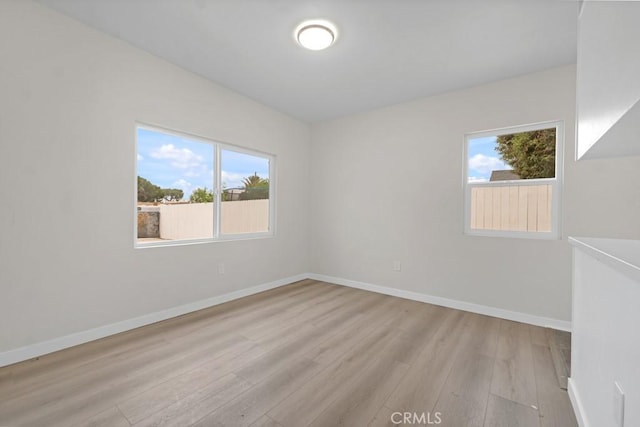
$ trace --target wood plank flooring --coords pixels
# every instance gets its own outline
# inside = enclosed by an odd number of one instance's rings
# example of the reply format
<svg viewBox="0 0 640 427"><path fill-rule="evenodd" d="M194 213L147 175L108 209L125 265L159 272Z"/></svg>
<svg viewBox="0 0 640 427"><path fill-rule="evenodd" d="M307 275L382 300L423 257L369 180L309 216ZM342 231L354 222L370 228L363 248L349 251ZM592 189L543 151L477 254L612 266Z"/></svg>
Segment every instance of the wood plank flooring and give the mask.
<svg viewBox="0 0 640 427"><path fill-rule="evenodd" d="M577 427L567 393L558 386L546 329L311 280L307 280L0 369L0 426L102 426L106 427L199 426L303 427L433 425L458 427L478 426Z"/></svg>

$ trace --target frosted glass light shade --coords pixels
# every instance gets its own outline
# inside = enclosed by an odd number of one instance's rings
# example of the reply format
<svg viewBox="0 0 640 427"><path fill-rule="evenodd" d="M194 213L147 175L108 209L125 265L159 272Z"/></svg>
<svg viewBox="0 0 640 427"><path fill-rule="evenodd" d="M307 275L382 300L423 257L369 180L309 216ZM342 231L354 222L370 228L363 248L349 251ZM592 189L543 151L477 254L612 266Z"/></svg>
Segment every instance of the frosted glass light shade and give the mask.
<svg viewBox="0 0 640 427"><path fill-rule="evenodd" d="M336 32L334 27L328 23L317 21L311 21L301 24L296 31L296 39L299 44L307 49L316 51L326 49L334 43L336 38Z"/></svg>

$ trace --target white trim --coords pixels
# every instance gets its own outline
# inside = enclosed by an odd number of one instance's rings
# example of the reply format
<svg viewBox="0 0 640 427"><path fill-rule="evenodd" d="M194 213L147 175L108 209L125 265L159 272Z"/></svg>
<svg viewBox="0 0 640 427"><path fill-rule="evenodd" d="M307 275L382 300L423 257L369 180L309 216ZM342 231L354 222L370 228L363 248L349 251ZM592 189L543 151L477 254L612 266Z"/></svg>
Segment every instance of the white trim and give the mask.
<svg viewBox="0 0 640 427"><path fill-rule="evenodd" d="M228 151L250 156L262 158L267 160L269 164L269 192L268 196L269 206L268 212L269 212L268 230L266 232L246 233L224 234L220 232L221 210L221 206L222 202L219 202L217 207L218 216L215 241L219 241L242 240L254 238L271 237L275 236L275 216L276 208L275 198L277 184L276 181L276 155L272 154L268 154L252 150L224 144L225 143L219 143L217 151L219 153L217 167L220 185L218 189L219 193L218 200L220 200L223 192L222 185L222 151Z"/></svg>
<svg viewBox="0 0 640 427"><path fill-rule="evenodd" d="M303 273L245 289L144 315L134 318L60 337L0 353L0 367L6 366L116 334L224 303L306 279L316 280L422 302L534 325L567 331L571 331L571 322L538 316L492 307L414 292L330 276L312 273ZM581 427L588 427L588 424L581 424ZM578 405L573 404L578 413Z"/></svg>
<svg viewBox="0 0 640 427"><path fill-rule="evenodd" d="M136 129L140 127L153 131L167 133L181 138L194 139L198 140L198 142L209 144L221 144L230 148L235 151L245 152L247 154L255 155L255 153L265 156L273 156L273 154L261 150L234 144L215 137L207 136L173 128L168 128L162 125L154 124L150 122L140 121L135 121L135 125Z"/></svg>
<svg viewBox="0 0 640 427"><path fill-rule="evenodd" d="M135 152L136 156L134 182L134 221L133 240L135 249L172 246L180 246L203 243L242 240L273 237L275 233L275 225L276 205L275 200L276 188L276 155L253 149L247 148L182 131L169 129L161 126L135 122ZM214 155L212 168L214 172L212 190L214 196L213 229L213 237L204 238L143 242L138 242L137 217L138 213L137 206L137 192L138 162L137 158L139 146L138 139L139 129L165 134L212 146ZM267 232L224 234L220 232L221 217L222 179L222 151L228 151L265 159L269 162L269 220Z"/></svg>
<svg viewBox="0 0 640 427"><path fill-rule="evenodd" d="M469 132L464 135L463 152L463 205L464 209L463 220L463 234L471 236L504 237L558 240L562 238L562 226L561 222L562 214L562 189L564 165L564 143L565 137L564 120L550 121L476 132ZM468 182L469 170L469 143L470 139L538 130L556 128L556 136L555 177L542 179L512 180L493 182ZM532 186L541 184L548 184L552 186L551 227L550 232L535 232L507 230L475 229L471 228L471 188L476 187L486 187L504 185Z"/></svg>
<svg viewBox="0 0 640 427"><path fill-rule="evenodd" d="M497 187L506 185L513 186L529 186L550 184L551 185L556 182L556 178L539 178L535 179L524 179L514 180L492 181L481 182L477 181L467 183L467 187L486 187L497 186Z"/></svg>
<svg viewBox="0 0 640 427"><path fill-rule="evenodd" d="M327 282L345 286L393 296L441 306L470 312L539 326L551 328L564 331L571 331L571 322L562 320L539 316L493 307L462 301L456 300L409 291L377 285L341 278L312 273L309 273L308 278L315 280Z"/></svg>
<svg viewBox="0 0 640 427"><path fill-rule="evenodd" d="M585 416L584 408L577 392L575 384L572 380L572 378L568 378L568 393L575 415L577 422L580 427L590 427Z"/></svg>
<svg viewBox="0 0 640 427"><path fill-rule="evenodd" d="M554 235L550 232L537 232L515 231L502 230L480 229L474 229L471 231L465 231L465 235L472 237L491 237L514 238L520 238L538 240L559 240L559 237Z"/></svg>
<svg viewBox="0 0 640 427"><path fill-rule="evenodd" d="M469 137L478 138L493 136L507 135L509 134L533 131L537 130L546 129L557 126L557 124L563 122L562 120L550 120L548 121L538 122L521 125L518 125L486 130L469 132L465 133L465 138Z"/></svg>
<svg viewBox="0 0 640 427"><path fill-rule="evenodd" d="M30 359L109 336L158 322L207 308L244 297L279 287L308 278L308 274L301 274L270 282L218 296L174 307L111 324L45 341L0 353L0 367L9 365Z"/></svg>
<svg viewBox="0 0 640 427"><path fill-rule="evenodd" d="M640 282L640 241L636 240L581 237L571 237L567 238L570 245L635 281Z"/></svg>
<svg viewBox="0 0 640 427"><path fill-rule="evenodd" d="M221 220L222 181L221 160L221 152L222 150L220 145L216 143L214 150L214 172L213 170L214 178L214 211L212 220L213 222L213 239L218 240L220 236Z"/></svg>
<svg viewBox="0 0 640 427"><path fill-rule="evenodd" d="M277 169L277 156L275 154L271 155L270 154L269 163L269 228L268 232L273 236L276 232L276 225L277 221L276 214L277 186L278 188Z"/></svg>

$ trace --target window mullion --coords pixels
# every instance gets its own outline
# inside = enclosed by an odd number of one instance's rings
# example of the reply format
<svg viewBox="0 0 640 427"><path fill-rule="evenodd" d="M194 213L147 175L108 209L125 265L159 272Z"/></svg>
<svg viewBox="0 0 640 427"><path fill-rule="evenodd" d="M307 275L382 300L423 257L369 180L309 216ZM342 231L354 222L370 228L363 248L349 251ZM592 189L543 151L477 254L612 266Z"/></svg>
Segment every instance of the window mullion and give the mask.
<svg viewBox="0 0 640 427"><path fill-rule="evenodd" d="M221 196L221 186L222 188L221 179L221 153L220 144L215 144L214 169L215 188L214 203L214 218L212 219L214 222L214 239L220 239L220 228L221 206L222 197Z"/></svg>

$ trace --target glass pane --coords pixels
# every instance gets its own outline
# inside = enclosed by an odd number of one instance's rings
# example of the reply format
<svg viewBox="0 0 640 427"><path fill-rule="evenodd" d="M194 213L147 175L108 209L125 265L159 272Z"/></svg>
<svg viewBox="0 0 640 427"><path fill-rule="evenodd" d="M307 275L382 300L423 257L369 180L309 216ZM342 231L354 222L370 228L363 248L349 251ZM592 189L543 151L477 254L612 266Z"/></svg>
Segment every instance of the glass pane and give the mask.
<svg viewBox="0 0 640 427"><path fill-rule="evenodd" d="M143 128L137 128L138 147L137 160L138 181L137 186L138 201L137 206L138 234L138 243L159 241L213 238L214 211L213 200L214 177L213 179L214 149L212 144Z"/></svg>
<svg viewBox="0 0 640 427"><path fill-rule="evenodd" d="M475 186L471 188L470 211L470 228L474 230L494 230L532 232L550 232L552 220L552 184L542 185L519 185Z"/></svg>
<svg viewBox="0 0 640 427"><path fill-rule="evenodd" d="M221 150L221 178L223 191L220 218L220 234L229 234L257 233L269 231L269 199L270 193L269 158L246 154L230 150Z"/></svg>
<svg viewBox="0 0 640 427"><path fill-rule="evenodd" d="M497 136L474 138L468 139L468 182L478 182L501 181L527 179L554 178L556 174L555 169L556 141L556 128L545 129Z"/></svg>
<svg viewBox="0 0 640 427"><path fill-rule="evenodd" d="M468 139L468 175L467 179L469 183L510 181L517 181L530 179L555 178L556 128L493 136ZM505 182L504 185L475 186L471 188L470 201L470 228L474 230L494 230L528 232L550 232L552 221L552 184L534 185L520 185Z"/></svg>

